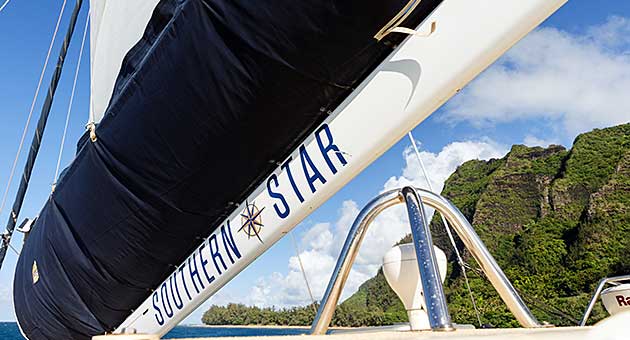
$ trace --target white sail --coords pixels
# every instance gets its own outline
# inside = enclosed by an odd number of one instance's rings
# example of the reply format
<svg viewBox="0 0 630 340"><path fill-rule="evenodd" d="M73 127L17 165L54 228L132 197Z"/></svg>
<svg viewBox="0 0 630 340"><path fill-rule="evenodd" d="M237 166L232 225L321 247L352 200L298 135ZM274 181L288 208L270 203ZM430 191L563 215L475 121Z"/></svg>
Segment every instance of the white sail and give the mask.
<svg viewBox="0 0 630 340"><path fill-rule="evenodd" d="M90 30L91 66L91 85L90 122L99 122L102 118L111 98L114 86L124 58L127 53L141 38L155 8L159 0L90 0L90 14L91 26Z"/></svg>

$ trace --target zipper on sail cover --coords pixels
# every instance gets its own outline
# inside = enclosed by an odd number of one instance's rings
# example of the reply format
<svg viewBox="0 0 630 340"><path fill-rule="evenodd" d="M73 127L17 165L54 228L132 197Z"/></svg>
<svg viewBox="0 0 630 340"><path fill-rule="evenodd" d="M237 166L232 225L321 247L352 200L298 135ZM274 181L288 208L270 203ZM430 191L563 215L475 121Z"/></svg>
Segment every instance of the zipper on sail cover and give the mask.
<svg viewBox="0 0 630 340"><path fill-rule="evenodd" d="M434 33L436 29L436 22L432 22L430 28L430 32L422 33L417 31L409 28L401 27L400 26L417 7L420 4L421 0L411 0L406 6L383 27L374 37L378 41L382 40L384 37L393 32L417 36L423 37L427 37Z"/></svg>

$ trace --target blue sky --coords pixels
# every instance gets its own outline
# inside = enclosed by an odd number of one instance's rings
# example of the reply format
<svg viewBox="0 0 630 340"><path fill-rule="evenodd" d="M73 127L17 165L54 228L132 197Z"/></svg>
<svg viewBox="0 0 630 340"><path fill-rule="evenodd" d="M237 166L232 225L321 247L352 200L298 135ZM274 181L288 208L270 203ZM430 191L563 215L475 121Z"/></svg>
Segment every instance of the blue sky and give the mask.
<svg viewBox="0 0 630 340"><path fill-rule="evenodd" d="M594 1L572 0L446 105L412 131L422 147L422 157L431 172L434 186L440 188L445 178L463 161L474 158L501 157L515 142L533 145L553 143L569 146L578 132L630 121L630 99L625 95L630 89L630 2L614 0ZM12 0L0 14L0 196L4 191L62 1L34 1ZM409 140L404 138L297 227L294 231L309 278L318 299L329 276L338 246L345 236L344 232L359 208L373 196L384 189L404 183L424 184L416 161L409 151ZM295 252L289 238L284 238L207 303L241 302L249 304L286 306L308 302L301 274L296 271ZM87 11L83 8L45 135L21 217L35 216L50 193L81 39ZM348 284L347 294L365 279L374 274L383 251L405 232L401 213L393 211L373 226L374 232L366 237L366 250L362 252ZM75 145L87 121L89 93L89 54L84 54L62 162L63 167L72 161ZM11 285L16 256L10 252L0 274L0 320L14 320L11 304ZM42 101L41 94L25 143L29 146ZM74 1L68 1L61 27L65 29ZM17 187L17 181L13 182L5 205L11 206ZM22 152L16 173L21 174L26 152ZM51 63L55 62L61 39L53 48ZM5 224L9 207L0 212L0 222ZM52 68L44 76L43 91L47 88ZM199 322L200 311L189 318L186 322ZM19 235L12 243L19 249L22 240ZM388 233L379 233L380 228L387 228Z"/></svg>

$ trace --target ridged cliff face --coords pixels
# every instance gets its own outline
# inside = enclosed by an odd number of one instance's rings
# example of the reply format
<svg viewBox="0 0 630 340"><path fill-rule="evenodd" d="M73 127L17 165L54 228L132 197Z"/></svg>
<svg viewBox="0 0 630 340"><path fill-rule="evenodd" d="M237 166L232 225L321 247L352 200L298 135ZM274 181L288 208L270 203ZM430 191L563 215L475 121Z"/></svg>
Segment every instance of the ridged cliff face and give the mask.
<svg viewBox="0 0 630 340"><path fill-rule="evenodd" d="M553 145L547 148L515 145L503 159L465 162L446 182L442 194L451 200L472 223L478 234L539 319L560 325L574 324L581 316L594 287L602 277L630 273L630 123L578 135L571 150ZM431 226L436 244L446 252L450 260L449 273L445 287L451 313L455 322L477 324L477 319L460 271L455 262L454 253L439 218L434 217ZM482 322L498 326L514 326L518 325L486 280L478 272L477 265L457 240L458 247L469 265L468 275ZM384 320L402 320L406 317L401 305L380 274L365 283L357 293L344 302L344 306L364 306L370 310L379 309L385 314ZM592 319L594 321L606 315L599 305ZM403 242L411 241L408 236Z"/></svg>

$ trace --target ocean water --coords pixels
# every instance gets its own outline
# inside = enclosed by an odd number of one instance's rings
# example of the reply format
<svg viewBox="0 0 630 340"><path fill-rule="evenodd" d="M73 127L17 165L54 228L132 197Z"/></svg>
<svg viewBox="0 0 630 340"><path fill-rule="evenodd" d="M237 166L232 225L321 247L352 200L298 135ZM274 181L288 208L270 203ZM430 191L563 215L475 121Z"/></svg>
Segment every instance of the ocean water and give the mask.
<svg viewBox="0 0 630 340"><path fill-rule="evenodd" d="M246 336L266 336L289 335L295 335L306 334L309 328L263 328L241 327L214 327L192 326L177 326L166 335L163 339L182 338L215 337ZM24 340L20 333L16 323L10 322L0 322L0 340Z"/></svg>

